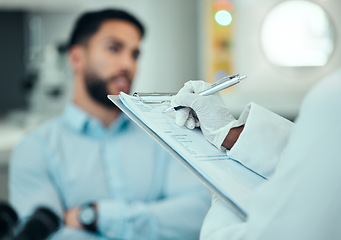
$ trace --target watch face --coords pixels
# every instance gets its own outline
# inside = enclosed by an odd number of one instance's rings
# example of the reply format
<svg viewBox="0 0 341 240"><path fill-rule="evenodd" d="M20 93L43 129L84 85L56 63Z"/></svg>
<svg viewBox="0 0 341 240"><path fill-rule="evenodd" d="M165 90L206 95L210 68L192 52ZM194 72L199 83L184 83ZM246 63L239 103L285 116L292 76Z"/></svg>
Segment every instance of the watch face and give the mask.
<svg viewBox="0 0 341 240"><path fill-rule="evenodd" d="M92 224L95 220L96 216L95 210L90 206L89 206L82 208L80 212L79 217L80 222L84 225L88 225Z"/></svg>

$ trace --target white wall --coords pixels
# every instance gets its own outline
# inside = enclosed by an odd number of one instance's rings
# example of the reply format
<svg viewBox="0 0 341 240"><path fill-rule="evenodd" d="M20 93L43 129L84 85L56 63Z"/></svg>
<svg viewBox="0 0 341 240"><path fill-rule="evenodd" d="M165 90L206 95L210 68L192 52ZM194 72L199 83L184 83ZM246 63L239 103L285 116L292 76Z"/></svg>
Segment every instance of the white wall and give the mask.
<svg viewBox="0 0 341 240"><path fill-rule="evenodd" d="M341 8L341 1L337 0L314 0L313 2L320 4L326 10L335 26L336 40L335 51L327 65L323 67L309 68L301 68L297 69L276 67L269 63L263 53L260 41L260 32L263 20L270 9L283 0L237 0L233 2L235 7L236 35L235 47L236 65L236 72L249 76L245 81L236 86L234 90L224 95L224 99L231 109L234 114L238 115L247 102L253 101L262 105L284 116L294 119L299 109L303 97L310 88L319 80L341 66L341 50L340 46L341 22L339 11Z"/></svg>

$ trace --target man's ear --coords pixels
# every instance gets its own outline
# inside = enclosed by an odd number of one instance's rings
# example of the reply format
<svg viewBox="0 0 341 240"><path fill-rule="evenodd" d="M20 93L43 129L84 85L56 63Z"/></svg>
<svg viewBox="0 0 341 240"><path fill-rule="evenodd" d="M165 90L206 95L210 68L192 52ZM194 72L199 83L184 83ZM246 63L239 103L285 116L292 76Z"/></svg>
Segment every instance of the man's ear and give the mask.
<svg viewBox="0 0 341 240"><path fill-rule="evenodd" d="M79 45L75 45L77 46L73 46L69 51L69 61L72 68L75 72L82 70L84 68L85 54L83 46Z"/></svg>

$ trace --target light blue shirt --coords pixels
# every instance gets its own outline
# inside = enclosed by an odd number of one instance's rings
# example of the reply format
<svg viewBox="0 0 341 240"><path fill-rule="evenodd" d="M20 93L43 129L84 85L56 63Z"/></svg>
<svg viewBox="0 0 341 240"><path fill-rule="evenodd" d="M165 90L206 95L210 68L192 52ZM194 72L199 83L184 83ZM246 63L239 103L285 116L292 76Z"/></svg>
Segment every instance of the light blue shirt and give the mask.
<svg viewBox="0 0 341 240"><path fill-rule="evenodd" d="M57 213L62 219L65 210L90 202L96 202L98 206L98 235L63 226L51 239L198 239L203 219L209 207L210 197L206 188L198 181L196 177L177 161L170 156L163 148L123 114L107 129L98 120L90 116L74 104L70 104L61 116L48 122L26 136L13 152L10 164L10 201L22 219L26 219L32 214L36 207L47 206Z"/></svg>

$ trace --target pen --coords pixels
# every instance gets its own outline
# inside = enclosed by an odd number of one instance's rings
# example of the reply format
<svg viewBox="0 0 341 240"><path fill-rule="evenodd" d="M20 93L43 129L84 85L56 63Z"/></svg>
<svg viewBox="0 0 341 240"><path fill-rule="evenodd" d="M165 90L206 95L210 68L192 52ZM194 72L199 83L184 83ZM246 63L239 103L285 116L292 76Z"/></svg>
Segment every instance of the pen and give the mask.
<svg viewBox="0 0 341 240"><path fill-rule="evenodd" d="M225 77L224 78L211 85L211 87L197 94L203 96L207 96L215 93L222 90L230 87L238 83L247 77L246 75L239 77L239 75L235 75L231 76ZM173 107L170 107L164 110L164 114L165 113L173 111L176 111L180 109L185 108L185 106L177 106ZM232 79L230 78L233 77Z"/></svg>

